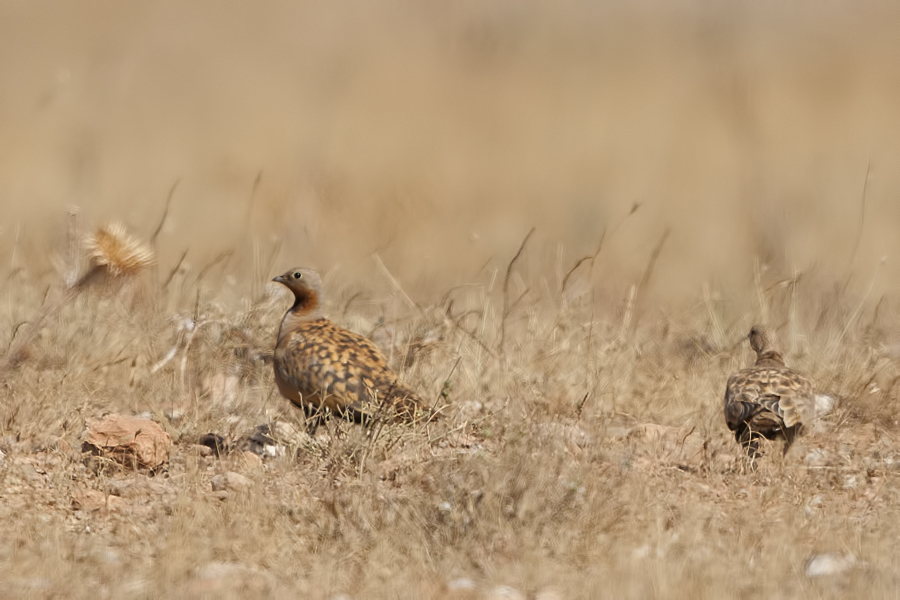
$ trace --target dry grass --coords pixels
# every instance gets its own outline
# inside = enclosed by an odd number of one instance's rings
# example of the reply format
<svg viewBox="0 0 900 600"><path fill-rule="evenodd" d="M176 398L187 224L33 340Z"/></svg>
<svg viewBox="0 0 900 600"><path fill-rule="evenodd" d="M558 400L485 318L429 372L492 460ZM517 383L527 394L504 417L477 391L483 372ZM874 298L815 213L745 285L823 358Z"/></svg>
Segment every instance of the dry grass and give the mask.
<svg viewBox="0 0 900 600"><path fill-rule="evenodd" d="M891 167L900 156L897 15L891 8L832 5L826 13L770 6L600 9L577 1L552 9L528 2L347 8L303 3L205 10L176 3L154 11L99 2L45 15L40 7L2 8L0 22L0 175L1 343L15 353L0 378L0 597L487 597L500 585L545 598L895 597L900 533L900 391L896 176ZM335 421L304 437L302 416L278 395L267 360L288 293L267 281L284 267L304 262L325 274L326 310L337 322L374 338L411 385L443 407L446 418L436 423L363 428ZM776 446L751 470L725 427L720 407L728 374L752 360L743 336L759 320L777 326L789 364L809 374L837 406L782 459ZM82 460L79 437L86 420L108 412L150 415L177 441L167 470L156 475L97 469ZM65 293L93 263L71 241L105 220L123 219L152 245L158 261ZM261 424L278 425L280 450L263 460L239 451L215 458L194 443L209 431L237 441ZM857 564L839 575L807 578L807 559L826 551L855 556ZM213 491L212 477L231 471L251 482ZM92 511L81 499L93 489L106 503ZM84 207L80 225L64 211L71 200Z"/></svg>

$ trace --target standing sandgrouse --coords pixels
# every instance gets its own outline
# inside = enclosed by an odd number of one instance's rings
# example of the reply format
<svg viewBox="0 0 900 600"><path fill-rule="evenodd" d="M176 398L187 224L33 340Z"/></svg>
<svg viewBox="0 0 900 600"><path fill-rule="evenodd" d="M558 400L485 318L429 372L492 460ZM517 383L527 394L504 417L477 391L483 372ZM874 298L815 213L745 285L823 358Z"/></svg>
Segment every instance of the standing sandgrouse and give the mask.
<svg viewBox="0 0 900 600"><path fill-rule="evenodd" d="M763 326L754 326L749 334L750 345L757 355L756 365L741 370L731 376L727 383L724 404L724 412L728 428L734 432L736 440L746 448L751 458L759 456L759 438L775 439L781 438L785 439L784 454L803 427L810 425L814 417L815 403L811 382L807 377L785 366L783 357L776 349L772 334Z"/></svg>
<svg viewBox="0 0 900 600"><path fill-rule="evenodd" d="M380 412L396 419L413 420L419 410L426 410L418 395L401 384L374 343L362 336L338 326L324 316L321 307L323 292L321 278L312 269L294 268L272 279L290 288L296 299L282 320L274 353L274 368L275 380L282 395L309 414L319 414L326 410L358 422L365 422Z"/></svg>

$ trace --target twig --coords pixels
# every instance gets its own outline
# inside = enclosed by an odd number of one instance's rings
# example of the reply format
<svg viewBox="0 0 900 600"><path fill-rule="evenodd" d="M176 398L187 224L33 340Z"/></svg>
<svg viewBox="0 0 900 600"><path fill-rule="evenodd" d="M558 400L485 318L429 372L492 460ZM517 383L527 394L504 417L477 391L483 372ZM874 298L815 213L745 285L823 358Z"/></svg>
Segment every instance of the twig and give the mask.
<svg viewBox="0 0 900 600"><path fill-rule="evenodd" d="M478 314L478 311L468 311L458 318L449 313L447 313L450 324L457 328L468 336L486 352L493 358L497 358L495 352L491 349L473 333L469 331L459 323L460 320L469 314Z"/></svg>
<svg viewBox="0 0 900 600"><path fill-rule="evenodd" d="M70 287L75 284L78 278L79 264L79 255L78 216L80 209L75 206L71 206L68 212L67 243L67 253L64 277L64 282L66 287Z"/></svg>
<svg viewBox="0 0 900 600"><path fill-rule="evenodd" d="M597 249L593 255L583 257L576 262L563 279L561 286L561 292L565 291L568 280L573 273L586 261L591 261L590 267L593 269L594 263L600 252L607 236L607 229L604 227ZM642 203L636 202L632 206L628 213L613 228L608 234L612 235L633 215L640 209Z"/></svg>
<svg viewBox="0 0 900 600"><path fill-rule="evenodd" d="M445 389L450 380L458 366L460 362L462 357L458 356L453 366L448 374L444 379L444 383L441 390L436 397L432 405L431 410L434 411L437 404L440 399L443 395Z"/></svg>
<svg viewBox="0 0 900 600"><path fill-rule="evenodd" d="M375 413L376 427L372 434L369 442L363 452L360 462L358 477L362 477L368 457L374 448L374 446L384 427L386 420L385 416L389 401L393 393L397 382L395 381L383 396L381 402L377 402L377 392L373 390L369 390L378 405Z"/></svg>
<svg viewBox="0 0 900 600"><path fill-rule="evenodd" d="M270 273L275 263L277 257L281 250L283 243L283 238L279 237L276 242L273 246L272 250L266 262L265 269L262 273ZM260 279L261 277L256 278Z"/></svg>
<svg viewBox="0 0 900 600"><path fill-rule="evenodd" d="M165 291L180 267L181 267L184 261L189 250L189 248L185 250L176 264L171 270L167 278L162 286L162 290Z"/></svg>
<svg viewBox="0 0 900 600"><path fill-rule="evenodd" d="M345 303L342 312L342 320L346 320L346 317L350 307L354 300L361 296L362 296L362 292L355 292Z"/></svg>
<svg viewBox="0 0 900 600"><path fill-rule="evenodd" d="M224 261L227 264L228 259L233 255L234 251L233 248L222 252L202 269L198 275L196 280L199 284L208 272L219 263Z"/></svg>
<svg viewBox="0 0 900 600"><path fill-rule="evenodd" d="M760 305L760 315L763 323L768 323L768 303L766 300L765 292L763 289L761 281L761 271L759 258L757 257L754 261L754 283L757 293L758 300Z"/></svg>
<svg viewBox="0 0 900 600"><path fill-rule="evenodd" d="M568 281L573 273L586 261L590 261L590 270L592 270L596 259L601 251L606 237L607 230L604 228L599 241L596 251L591 255L585 256L576 261L575 263L563 278L561 286L561 293L565 291Z"/></svg>
<svg viewBox="0 0 900 600"><path fill-rule="evenodd" d="M625 334L629 329L633 314L637 290L637 286L633 284L630 287L620 330L619 339L624 339Z"/></svg>
<svg viewBox="0 0 900 600"><path fill-rule="evenodd" d="M499 409L477 419L471 421L467 421L458 426L439 435L433 438L429 438L428 442L430 445L455 433L466 428L468 426L477 424L498 414L505 409Z"/></svg>
<svg viewBox="0 0 900 600"><path fill-rule="evenodd" d="M849 281L861 241L864 228L866 209L867 189L871 166L871 157L868 161L860 201L860 210L859 221L857 229L856 236L848 268L847 280Z"/></svg>
<svg viewBox="0 0 900 600"><path fill-rule="evenodd" d="M508 312L511 312L519 303L528 294L530 290L530 288L526 288L518 298L509 305Z"/></svg>
<svg viewBox="0 0 900 600"><path fill-rule="evenodd" d="M881 272L881 267L884 263L881 263L876 271L873 275L867 290L862 298L846 320L844 325L841 329L840 335L838 340L838 344L842 343L851 326L859 317L872 291Z"/></svg>
<svg viewBox="0 0 900 600"><path fill-rule="evenodd" d="M652 252L645 270L638 286L638 291L643 291L649 281L658 258L667 239L671 232L671 228L667 227Z"/></svg>
<svg viewBox="0 0 900 600"><path fill-rule="evenodd" d="M21 327L27 324L27 321L21 321L14 327L6 352L8 354L17 335Z"/></svg>
<svg viewBox="0 0 900 600"><path fill-rule="evenodd" d="M392 285L402 296L411 308L416 308L419 312L423 312L421 308L410 298L384 264L378 253L377 252L372 254L373 259L379 268Z"/></svg>
<svg viewBox="0 0 900 600"><path fill-rule="evenodd" d="M163 213L153 233L150 238L150 244L154 246L157 238L161 231L167 219L172 199L177 188L180 182L180 179L176 179L169 191Z"/></svg>
<svg viewBox="0 0 900 600"><path fill-rule="evenodd" d="M585 405L591 394L590 392L587 392L579 403L576 407L576 415L578 419L580 419Z"/></svg>
<svg viewBox="0 0 900 600"><path fill-rule="evenodd" d="M249 229L257 192L261 183L262 170L259 170L253 183L248 201L247 212L245 218L245 222L248 229Z"/></svg>
<svg viewBox="0 0 900 600"><path fill-rule="evenodd" d="M499 347L502 353L505 341L506 325L506 321L510 308L508 294L509 283L514 265L518 260L522 254L526 245L536 228L532 227L521 243L516 253L509 263L507 267L503 288L503 312L501 320L501 327Z"/></svg>

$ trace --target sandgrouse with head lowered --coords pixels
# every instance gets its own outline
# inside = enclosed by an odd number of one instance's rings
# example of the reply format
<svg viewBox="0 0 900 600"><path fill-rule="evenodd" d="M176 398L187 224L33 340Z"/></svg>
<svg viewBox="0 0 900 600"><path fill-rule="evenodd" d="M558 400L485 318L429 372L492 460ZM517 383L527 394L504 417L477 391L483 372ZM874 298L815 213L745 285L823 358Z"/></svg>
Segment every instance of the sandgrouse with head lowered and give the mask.
<svg viewBox="0 0 900 600"><path fill-rule="evenodd" d="M324 316L321 307L323 292L321 278L313 269L295 268L272 279L288 287L294 295L294 303L284 316L279 331L274 356L275 380L282 395L311 415L328 411L358 422L365 422L378 414L393 420L414 420L418 414L428 411L418 395L402 384L374 343L360 335L338 326Z"/></svg>
<svg viewBox="0 0 900 600"><path fill-rule="evenodd" d="M810 426L814 417L815 401L811 381L803 375L787 367L781 354L776 348L772 333L763 326L754 326L749 334L750 345L757 355L756 363L731 375L727 382L724 405L724 412L728 428L734 432L736 440L744 446L752 459L759 455L759 438L773 439L780 438L785 439L784 454L788 451L796 436L804 426Z"/></svg>

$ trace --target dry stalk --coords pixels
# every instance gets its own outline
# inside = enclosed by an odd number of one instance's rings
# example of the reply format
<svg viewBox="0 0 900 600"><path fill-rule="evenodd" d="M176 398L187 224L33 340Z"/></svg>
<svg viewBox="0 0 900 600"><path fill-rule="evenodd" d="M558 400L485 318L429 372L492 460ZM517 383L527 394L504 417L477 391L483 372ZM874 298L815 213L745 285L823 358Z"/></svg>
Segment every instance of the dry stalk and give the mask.
<svg viewBox="0 0 900 600"><path fill-rule="evenodd" d="M651 277L658 259L665 243L671 232L671 228L667 227L664 231L653 250L647 264L638 286L638 291L644 291Z"/></svg>
<svg viewBox="0 0 900 600"><path fill-rule="evenodd" d="M518 250L507 266L503 289L503 313L501 319L501 326L499 346L499 350L503 352L505 342L506 326L506 321L509 313L514 306L528 293L527 288L520 297L511 305L509 303L508 289L513 267L522 254L527 243L532 235L535 231L535 227L532 228L524 238Z"/></svg>
<svg viewBox="0 0 900 600"><path fill-rule="evenodd" d="M167 196L166 202L163 213L159 221L150 238L150 244L155 247L157 237L161 232L168 217L171 202L181 179L177 179L173 184Z"/></svg>
<svg viewBox="0 0 900 600"><path fill-rule="evenodd" d="M378 253L374 253L372 257L379 269L385 276L391 284L401 295L409 306L416 309L421 313L424 311L413 301L400 285L396 278L392 275L383 262Z"/></svg>
<svg viewBox="0 0 900 600"><path fill-rule="evenodd" d="M860 212L858 225L851 255L847 268L847 274L844 286L846 286L852 276L853 268L861 241L864 229L866 212L867 191L869 178L871 170L871 157L867 163L866 171L862 188L860 203Z"/></svg>
<svg viewBox="0 0 900 600"><path fill-rule="evenodd" d="M590 261L589 268L589 273L592 272L596 259L601 251L605 240L607 231L604 229L601 235L596 251L591 255L585 256L576 261L563 278L561 285L560 292L564 293L570 278L577 269L585 262Z"/></svg>
<svg viewBox="0 0 900 600"><path fill-rule="evenodd" d="M182 265L188 253L189 249L186 249L183 253L180 258L175 265L170 271L169 274L164 282L161 287L164 292L168 287L175 275Z"/></svg>
<svg viewBox="0 0 900 600"><path fill-rule="evenodd" d="M760 316L761 323L768 323L769 319L768 303L766 299L765 292L762 285L761 278L761 268L759 259L757 256L754 260L754 282L759 304Z"/></svg>

